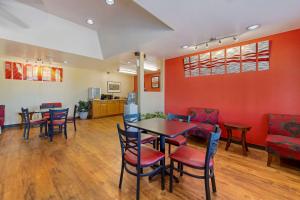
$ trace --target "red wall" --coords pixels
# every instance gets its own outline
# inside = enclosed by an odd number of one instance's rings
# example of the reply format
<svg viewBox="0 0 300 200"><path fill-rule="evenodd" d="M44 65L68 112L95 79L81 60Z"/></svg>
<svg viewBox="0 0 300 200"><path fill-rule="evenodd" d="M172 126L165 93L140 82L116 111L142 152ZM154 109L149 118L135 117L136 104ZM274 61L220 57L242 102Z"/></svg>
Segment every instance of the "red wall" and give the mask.
<svg viewBox="0 0 300 200"><path fill-rule="evenodd" d="M165 79L166 83L165 94L165 113L169 112L186 114L187 108L193 106L197 107L218 108L220 111L220 122L237 122L247 124L253 127L247 136L248 142L253 144L264 145L267 132L267 113L277 113L300 114L300 29L253 40L235 44L230 46L236 46L264 40L271 40L270 70L266 71L219 75L200 77L185 78L183 68L183 57L172 58L165 61Z"/></svg>
<svg viewBox="0 0 300 200"><path fill-rule="evenodd" d="M152 81L152 77L155 76L160 76L160 73L153 73L151 74L145 74L144 77L144 87L145 91L152 92L160 92L160 88L152 88L151 81ZM135 76L134 79L134 92L137 92L138 91L137 80L137 76Z"/></svg>

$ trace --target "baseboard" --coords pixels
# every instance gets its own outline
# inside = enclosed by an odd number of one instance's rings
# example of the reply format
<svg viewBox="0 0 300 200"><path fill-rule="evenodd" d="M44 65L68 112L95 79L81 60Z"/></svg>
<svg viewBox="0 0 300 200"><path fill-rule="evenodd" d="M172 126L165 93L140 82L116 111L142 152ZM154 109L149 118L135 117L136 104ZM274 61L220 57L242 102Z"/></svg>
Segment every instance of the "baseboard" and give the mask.
<svg viewBox="0 0 300 200"><path fill-rule="evenodd" d="M8 125L4 125L3 128L4 129L9 128L13 128L20 127L20 124L12 124Z"/></svg>

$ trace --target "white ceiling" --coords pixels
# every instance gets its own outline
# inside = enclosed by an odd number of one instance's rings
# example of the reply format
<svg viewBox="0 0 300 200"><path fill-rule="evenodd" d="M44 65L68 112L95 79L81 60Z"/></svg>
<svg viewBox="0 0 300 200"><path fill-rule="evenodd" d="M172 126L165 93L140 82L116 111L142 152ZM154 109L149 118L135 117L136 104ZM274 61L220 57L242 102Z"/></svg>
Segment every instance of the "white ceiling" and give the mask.
<svg viewBox="0 0 300 200"><path fill-rule="evenodd" d="M81 26L97 33L99 41L100 50L102 54L98 59L94 56L86 57L86 55L69 51L65 52L62 48L55 48L51 46L45 46L25 48L22 52L31 56L52 53L54 58L59 62L68 59L77 66L82 66L86 65L103 67L112 62L116 65L125 64L130 60L134 62L134 58L132 58L132 52L137 51L143 51L155 58L170 58L190 53L192 51L180 49L181 46L187 44L198 44L208 40L213 37L222 37L230 35L240 34L241 41L277 33L300 28L300 0L294 0L184 0L115 0L115 5L111 6L106 5L104 0L18 0L18 1L47 13L49 13L48 19L53 15ZM19 51L9 50L4 47L17 45L10 42L1 40L0 43L1 53L8 55L12 53L17 56L20 56ZM31 24L27 21L23 22L23 18L20 19L9 16L16 23L24 27L19 33L26 33L26 24ZM261 28L251 32L246 32L246 27L254 24L260 24ZM0 33L3 26L7 22L0 14ZM95 20L95 25L89 25L85 22L87 18L91 18ZM80 43L84 43L88 38L82 36ZM27 46L31 45L22 44L18 41L18 47ZM68 35L60 34L67 41ZM31 51L34 49L35 53L29 53L24 51ZM14 0L0 0L0 2L12 1ZM56 30L63 28L57 25ZM74 45L79 43L75 40ZM78 44L77 48L82 46ZM104 61L100 60L104 57Z"/></svg>

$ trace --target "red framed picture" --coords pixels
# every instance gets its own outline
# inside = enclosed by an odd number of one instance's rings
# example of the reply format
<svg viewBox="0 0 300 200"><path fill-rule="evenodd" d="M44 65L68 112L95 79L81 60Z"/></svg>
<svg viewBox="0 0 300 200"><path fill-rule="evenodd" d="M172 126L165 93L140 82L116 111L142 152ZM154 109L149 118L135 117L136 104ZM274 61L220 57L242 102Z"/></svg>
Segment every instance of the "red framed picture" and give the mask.
<svg viewBox="0 0 300 200"><path fill-rule="evenodd" d="M32 68L33 79L31 80L38 81L42 81L42 71L41 69L42 67L36 65L35 64Z"/></svg>
<svg viewBox="0 0 300 200"><path fill-rule="evenodd" d="M6 61L5 64L5 79L12 79L12 67L13 63L8 61Z"/></svg>
<svg viewBox="0 0 300 200"><path fill-rule="evenodd" d="M33 80L33 72L32 65L30 64L25 64L23 67L23 80Z"/></svg>
<svg viewBox="0 0 300 200"><path fill-rule="evenodd" d="M23 65L22 63L18 63L14 62L13 65L13 79L16 80L22 80L23 78Z"/></svg>
<svg viewBox="0 0 300 200"><path fill-rule="evenodd" d="M61 68L52 68L51 76L51 80L55 82L62 82L63 78L63 69Z"/></svg>

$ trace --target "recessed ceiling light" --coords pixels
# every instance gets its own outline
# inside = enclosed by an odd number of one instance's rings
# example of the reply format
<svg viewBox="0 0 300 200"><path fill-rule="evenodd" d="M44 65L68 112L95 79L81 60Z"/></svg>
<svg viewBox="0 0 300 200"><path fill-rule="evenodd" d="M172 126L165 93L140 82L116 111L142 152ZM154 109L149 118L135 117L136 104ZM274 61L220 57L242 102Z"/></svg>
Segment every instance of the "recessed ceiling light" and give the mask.
<svg viewBox="0 0 300 200"><path fill-rule="evenodd" d="M67 64L69 62L65 60L64 62L63 60L64 64Z"/></svg>
<svg viewBox="0 0 300 200"><path fill-rule="evenodd" d="M130 64L132 62L129 61L126 63Z"/></svg>
<svg viewBox="0 0 300 200"><path fill-rule="evenodd" d="M190 46L187 45L184 45L180 48L185 49L186 49Z"/></svg>
<svg viewBox="0 0 300 200"><path fill-rule="evenodd" d="M109 5L113 5L114 4L114 0L106 0L106 4Z"/></svg>
<svg viewBox="0 0 300 200"><path fill-rule="evenodd" d="M258 29L260 26L259 24L254 24L256 25L252 25L248 27L247 26L247 30L251 31L252 30Z"/></svg>
<svg viewBox="0 0 300 200"><path fill-rule="evenodd" d="M90 24L91 25L95 24L94 23L93 19L89 19L91 18L87 19L86 23Z"/></svg>

